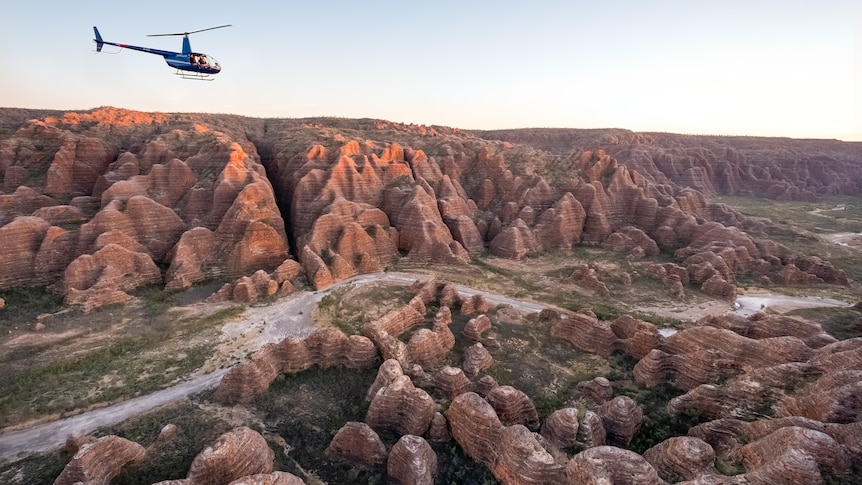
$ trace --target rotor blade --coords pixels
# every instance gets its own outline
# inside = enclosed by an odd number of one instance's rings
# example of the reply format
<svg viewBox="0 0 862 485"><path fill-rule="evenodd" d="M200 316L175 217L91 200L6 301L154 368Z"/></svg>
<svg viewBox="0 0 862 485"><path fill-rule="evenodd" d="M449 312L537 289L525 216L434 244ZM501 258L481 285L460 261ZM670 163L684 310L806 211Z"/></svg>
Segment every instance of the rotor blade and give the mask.
<svg viewBox="0 0 862 485"><path fill-rule="evenodd" d="M224 24L226 25L222 25L194 31L187 33L190 34L197 33L205 31L211 30L228 27L232 26L232 24Z"/></svg>
<svg viewBox="0 0 862 485"><path fill-rule="evenodd" d="M187 36L191 34L211 30L228 27L233 26L230 24L223 25L194 31L179 33L161 34L151 34L147 35L148 37L163 36Z"/></svg>

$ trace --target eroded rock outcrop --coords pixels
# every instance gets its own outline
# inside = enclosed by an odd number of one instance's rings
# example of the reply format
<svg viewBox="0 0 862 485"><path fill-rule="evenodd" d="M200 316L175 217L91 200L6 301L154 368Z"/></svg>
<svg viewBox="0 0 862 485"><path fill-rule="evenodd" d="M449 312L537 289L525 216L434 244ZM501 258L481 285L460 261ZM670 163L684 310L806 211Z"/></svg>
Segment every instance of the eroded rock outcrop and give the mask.
<svg viewBox="0 0 862 485"><path fill-rule="evenodd" d="M502 438L504 427L493 408L487 401L477 394L472 392L468 392L458 396L453 400L446 413L446 419L448 420L451 434L467 455L490 468L495 464L498 453L497 448Z"/></svg>
<svg viewBox="0 0 862 485"><path fill-rule="evenodd" d="M550 332L552 337L565 340L581 350L598 354L605 357L610 356L614 351L619 350L638 358L645 356L658 345L659 335L655 326L647 322L641 321L627 315L622 316L613 321L599 320L593 312L588 310L583 310L577 313L565 314L548 313L545 315L553 321Z"/></svg>
<svg viewBox="0 0 862 485"><path fill-rule="evenodd" d="M695 480L706 475L716 475L717 473L714 468L715 453L711 446L703 440L693 437L684 436L670 438L645 451L643 456L657 471L662 478L669 481L680 478L687 480Z"/></svg>
<svg viewBox="0 0 862 485"><path fill-rule="evenodd" d="M229 483L237 479L257 474L267 474L272 472L274 453L269 447L265 439L258 433L246 427L241 427L220 436L215 443L209 446L196 456L191 465L187 478L189 485L209 483Z"/></svg>
<svg viewBox="0 0 862 485"><path fill-rule="evenodd" d="M601 418L608 438L610 442L622 446L628 446L632 439L639 429L644 419L644 414L642 408L632 399L626 396L618 396L599 406L596 411Z"/></svg>
<svg viewBox="0 0 862 485"><path fill-rule="evenodd" d="M143 461L146 455L146 451L144 447L136 443L117 436L106 436L95 441L83 445L75 454L54 482L55 485L71 485L79 483L107 485L120 473L125 466Z"/></svg>
<svg viewBox="0 0 862 485"><path fill-rule="evenodd" d="M279 471L278 471L267 474L257 474L241 478L230 483L229 485L304 485L305 483L302 479L290 473Z"/></svg>
<svg viewBox="0 0 862 485"><path fill-rule="evenodd" d="M499 419L504 426L509 426L517 424L525 426L531 429L538 429L539 419L535 406L530 398L523 392L511 386L498 386L493 389L487 394L485 398L489 404L493 407Z"/></svg>
<svg viewBox="0 0 862 485"><path fill-rule="evenodd" d="M433 485L438 466L436 454L426 440L419 436L407 434L401 437L392 448L387 463L387 473L391 482L397 484Z"/></svg>
<svg viewBox="0 0 862 485"><path fill-rule="evenodd" d="M642 485L646 484L659 485L664 484L664 482L649 462L635 452L611 446L598 446L584 451L574 456L566 465L566 473L569 483L586 484L593 484L597 485L607 483L626 485Z"/></svg>
<svg viewBox="0 0 862 485"><path fill-rule="evenodd" d="M570 407L561 409L555 411L544 420L541 430L541 434L550 443L554 446L560 449L573 446L577 443L577 439L579 424L579 409Z"/></svg>
<svg viewBox="0 0 862 485"><path fill-rule="evenodd" d="M522 425L507 426L503 431L496 462L492 469L494 475L502 484L532 484L565 483L565 470L563 465L556 462L555 458L537 441L536 435Z"/></svg>
<svg viewBox="0 0 862 485"><path fill-rule="evenodd" d="M486 348L480 343L476 343L464 350L464 359L462 364L462 368L467 376L470 377L474 376L481 371L490 367L493 363L493 358Z"/></svg>
<svg viewBox="0 0 862 485"><path fill-rule="evenodd" d="M392 382L378 390L373 397L367 412L365 422L373 428L377 429L394 431L403 435L410 434L420 436L424 434L430 426L436 410L433 399L422 389L414 387L410 377L402 375L395 378Z"/></svg>
<svg viewBox="0 0 862 485"><path fill-rule="evenodd" d="M436 373L433 380L434 385L442 392L444 396L451 400L463 393L472 391L473 386L461 368L445 366Z"/></svg>
<svg viewBox="0 0 862 485"><path fill-rule="evenodd" d="M335 435L326 450L326 454L330 459L348 462L369 468L382 466L386 461L388 454L386 447L376 432L364 422L347 422Z"/></svg>
<svg viewBox="0 0 862 485"><path fill-rule="evenodd" d="M317 330L304 339L296 337L289 337L276 344L268 344L252 355L250 361L233 366L222 379L214 395L215 400L228 404L247 402L255 396L263 393L280 374L300 372L316 365L322 368L343 365L349 368L366 368L378 361L377 353L373 342L366 337L357 335L347 336L335 327L326 327Z"/></svg>

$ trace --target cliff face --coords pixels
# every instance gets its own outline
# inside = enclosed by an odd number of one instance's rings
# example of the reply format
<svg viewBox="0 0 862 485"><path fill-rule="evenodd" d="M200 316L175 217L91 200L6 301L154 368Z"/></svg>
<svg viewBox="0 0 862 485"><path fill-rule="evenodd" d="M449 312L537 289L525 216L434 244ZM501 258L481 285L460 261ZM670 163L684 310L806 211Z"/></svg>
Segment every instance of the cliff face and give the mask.
<svg viewBox="0 0 862 485"><path fill-rule="evenodd" d="M742 217L723 206L707 203L706 194L741 193L780 197L807 197L822 193L859 193L862 186L861 149L849 143L821 141L692 138L615 132L588 134L571 132L548 141L519 135L528 142L561 154L479 137L456 129L395 124L373 120L263 120L224 115L159 114L102 108L84 113L51 113L0 109L0 290L20 285L50 285L68 301L89 308L126 299L131 288L155 283L176 290L213 277L239 278L263 271L259 279L272 286L291 288L277 269L290 259L312 286L322 287L354 275L379 271L401 258L422 262L461 264L483 250L511 259L551 248L569 248L581 244L603 245L634 254L673 249L692 281L718 296L731 297L735 276L749 271L778 279L790 272L801 274L800 281L846 282L846 277L829 264L766 241L756 240L738 228ZM566 151L570 147L587 147L599 144L607 149Z"/></svg>

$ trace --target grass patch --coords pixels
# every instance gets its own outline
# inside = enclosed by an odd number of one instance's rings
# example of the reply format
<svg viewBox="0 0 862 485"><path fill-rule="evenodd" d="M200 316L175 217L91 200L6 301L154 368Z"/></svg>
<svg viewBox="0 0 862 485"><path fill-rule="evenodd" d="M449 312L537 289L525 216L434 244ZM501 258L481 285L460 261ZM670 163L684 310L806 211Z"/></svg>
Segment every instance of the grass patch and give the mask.
<svg viewBox="0 0 862 485"><path fill-rule="evenodd" d="M73 456L63 451L49 454L32 454L13 463L5 463L0 460L0 483L11 485L52 485L60 473Z"/></svg>
<svg viewBox="0 0 862 485"><path fill-rule="evenodd" d="M787 313L787 315L798 316L810 321L818 323L822 326L825 331L837 339L842 340L858 337L862 337L862 315L859 311L848 308L836 308L827 307L823 308L807 308L794 310Z"/></svg>
<svg viewBox="0 0 862 485"><path fill-rule="evenodd" d="M145 316L152 318L164 314L171 308L178 305L176 298L177 292L166 291L159 285L149 285L137 288L130 293L130 294L141 299L144 303L143 309Z"/></svg>
<svg viewBox="0 0 862 485"><path fill-rule="evenodd" d="M275 430L288 444L290 461L283 462L290 468L286 470L299 476L304 476L296 464L307 470L313 470L318 477L327 483L385 483L385 470L361 470L351 466L331 461L325 454L325 450L338 430L349 421L364 421L368 406L364 395L373 382L377 372L376 368L359 370L340 367L325 369L314 367L296 374L279 376L266 393L256 398L253 404L257 416L267 424L268 429Z"/></svg>
<svg viewBox="0 0 862 485"><path fill-rule="evenodd" d="M158 319L149 326L136 326L123 335L97 347L87 350L78 349L74 352L51 358L42 358L42 353L57 347L58 343L24 347L4 357L5 372L0 375L0 386L4 391L0 396L0 428L47 415L68 413L100 403L109 402L159 390L201 367L211 355L214 343L206 335L212 328L243 313L244 307L235 306L198 318L188 318L176 321L165 318Z"/></svg>
<svg viewBox="0 0 862 485"><path fill-rule="evenodd" d="M5 426L47 414L68 412L87 407L93 404L131 396L137 393L148 393L162 388L173 380L198 368L204 363L210 352L209 346L199 345L168 355L146 354L162 342L158 338L136 337L126 337L89 353L11 372L0 375L0 385L5 391L0 398L0 426Z"/></svg>
<svg viewBox="0 0 862 485"><path fill-rule="evenodd" d="M4 308L0 309L0 327L24 323L32 320L40 314L57 312L62 308L63 296L51 293L44 287L16 287L8 290L0 291L0 296L5 302Z"/></svg>

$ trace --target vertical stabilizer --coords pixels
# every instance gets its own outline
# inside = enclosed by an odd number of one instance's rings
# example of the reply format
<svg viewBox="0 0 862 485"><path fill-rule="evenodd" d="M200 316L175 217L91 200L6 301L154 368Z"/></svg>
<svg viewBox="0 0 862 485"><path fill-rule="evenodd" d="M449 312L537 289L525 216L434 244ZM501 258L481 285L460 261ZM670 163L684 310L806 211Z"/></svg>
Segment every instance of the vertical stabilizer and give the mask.
<svg viewBox="0 0 862 485"><path fill-rule="evenodd" d="M183 38L182 53L183 55L187 55L191 53L192 51L190 46L190 42L188 36L188 34L185 34Z"/></svg>
<svg viewBox="0 0 862 485"><path fill-rule="evenodd" d="M94 28L95 37L94 41L96 42L96 51L100 53L104 44L103 40L96 26L92 27Z"/></svg>

